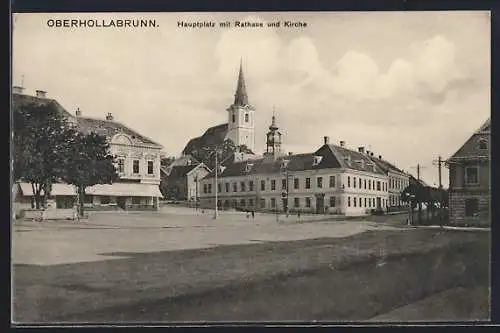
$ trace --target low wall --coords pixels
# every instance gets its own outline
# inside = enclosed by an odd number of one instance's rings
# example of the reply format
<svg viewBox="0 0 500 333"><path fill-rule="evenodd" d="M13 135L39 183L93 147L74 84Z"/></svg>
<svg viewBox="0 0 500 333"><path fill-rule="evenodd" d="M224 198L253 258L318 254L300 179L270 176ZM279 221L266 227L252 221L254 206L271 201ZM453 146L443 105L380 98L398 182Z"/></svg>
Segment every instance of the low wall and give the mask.
<svg viewBox="0 0 500 333"><path fill-rule="evenodd" d="M60 209L40 210L36 210L29 209L31 210L26 210L22 211L21 216L24 219L31 220L35 219L52 220L66 220L70 219L71 220L75 219L75 211L72 209Z"/></svg>

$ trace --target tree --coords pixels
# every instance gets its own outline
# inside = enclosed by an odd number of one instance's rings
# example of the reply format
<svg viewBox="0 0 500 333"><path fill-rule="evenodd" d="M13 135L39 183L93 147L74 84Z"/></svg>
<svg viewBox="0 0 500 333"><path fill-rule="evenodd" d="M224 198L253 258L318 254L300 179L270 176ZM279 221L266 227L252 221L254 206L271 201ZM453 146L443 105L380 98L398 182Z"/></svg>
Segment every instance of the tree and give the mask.
<svg viewBox="0 0 500 333"><path fill-rule="evenodd" d="M49 194L51 184L57 180L63 170L63 160L65 145L65 141L68 134L69 126L66 119L57 109L53 103L41 104L30 103L25 105L15 105L13 111L13 167L14 179L29 182L32 186L35 202L35 208L40 209L43 205L45 199Z"/></svg>
<svg viewBox="0 0 500 333"><path fill-rule="evenodd" d="M215 150L219 150L220 154L219 155L219 163L227 159L235 152L237 148L234 143L231 139L225 139L222 143L218 144L214 144L209 146L203 147L202 149L194 151L192 155L196 159L204 164L211 169L213 169L215 165L215 161L213 153Z"/></svg>
<svg viewBox="0 0 500 333"><path fill-rule="evenodd" d="M160 161L161 166L167 167L171 165L175 160L176 158L173 156L169 156L161 159L161 163Z"/></svg>
<svg viewBox="0 0 500 333"><path fill-rule="evenodd" d="M86 188L93 185L100 184L111 184L119 178L114 163L114 157L109 152L109 145L105 136L99 135L93 132L86 134L73 130L67 141L65 153L65 171L62 178L65 182L76 186L79 203L79 216L84 216L84 201Z"/></svg>

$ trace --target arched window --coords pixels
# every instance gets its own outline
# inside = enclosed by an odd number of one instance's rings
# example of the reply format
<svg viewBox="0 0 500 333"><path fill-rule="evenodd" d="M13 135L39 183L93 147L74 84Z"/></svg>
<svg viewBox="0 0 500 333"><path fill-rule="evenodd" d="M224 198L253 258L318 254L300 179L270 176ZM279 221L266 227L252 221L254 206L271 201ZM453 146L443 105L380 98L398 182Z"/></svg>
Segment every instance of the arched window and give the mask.
<svg viewBox="0 0 500 333"><path fill-rule="evenodd" d="M235 123L236 118L234 112L232 115L232 122Z"/></svg>
<svg viewBox="0 0 500 333"><path fill-rule="evenodd" d="M249 120L249 114L245 114L245 122L247 122L248 124Z"/></svg>

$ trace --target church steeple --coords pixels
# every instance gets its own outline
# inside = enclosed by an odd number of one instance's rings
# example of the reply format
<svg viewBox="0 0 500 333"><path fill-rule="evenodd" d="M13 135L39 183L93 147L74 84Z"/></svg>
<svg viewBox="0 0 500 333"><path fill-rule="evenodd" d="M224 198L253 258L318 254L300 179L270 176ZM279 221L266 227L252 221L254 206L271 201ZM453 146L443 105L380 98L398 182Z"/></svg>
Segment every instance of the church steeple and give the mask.
<svg viewBox="0 0 500 333"><path fill-rule="evenodd" d="M281 144L282 146L282 134L278 131L279 129L276 124L276 119L274 110L273 108L273 113L271 125L269 127L269 131L266 135L266 151L264 155L275 158L282 155Z"/></svg>
<svg viewBox="0 0 500 333"><path fill-rule="evenodd" d="M245 83L242 65L242 60L240 57L240 63L239 74L238 78L236 91L235 95L234 104L236 106L243 106L248 105L248 96L247 96Z"/></svg>

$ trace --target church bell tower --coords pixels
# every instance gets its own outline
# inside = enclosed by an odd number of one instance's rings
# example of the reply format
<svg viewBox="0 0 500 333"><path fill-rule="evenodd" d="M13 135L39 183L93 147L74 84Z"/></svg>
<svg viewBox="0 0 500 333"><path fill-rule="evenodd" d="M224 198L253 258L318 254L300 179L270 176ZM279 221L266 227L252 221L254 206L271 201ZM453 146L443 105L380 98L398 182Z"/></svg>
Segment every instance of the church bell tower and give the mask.
<svg viewBox="0 0 500 333"><path fill-rule="evenodd" d="M273 110L272 122L266 135L266 151L263 156L276 158L282 155L282 135L279 131L279 129L276 124L276 118Z"/></svg>
<svg viewBox="0 0 500 333"><path fill-rule="evenodd" d="M254 113L255 109L249 104L248 100L241 59L236 90L233 104L227 108L228 114L228 129L227 138L232 140L237 147L244 145L253 152L255 147L255 126Z"/></svg>

